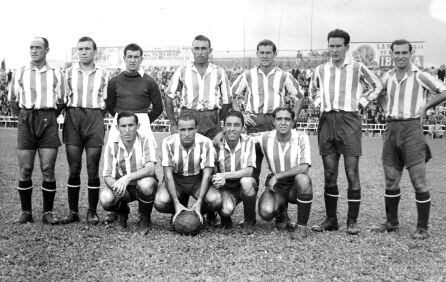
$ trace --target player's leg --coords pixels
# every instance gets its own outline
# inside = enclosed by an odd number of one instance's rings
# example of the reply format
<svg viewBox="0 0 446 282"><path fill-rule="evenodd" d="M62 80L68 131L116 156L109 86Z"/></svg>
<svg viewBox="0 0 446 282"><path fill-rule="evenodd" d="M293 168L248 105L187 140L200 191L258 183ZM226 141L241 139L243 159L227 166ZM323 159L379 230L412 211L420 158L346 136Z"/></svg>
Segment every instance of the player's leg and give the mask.
<svg viewBox="0 0 446 282"><path fill-rule="evenodd" d="M165 181L163 181L159 183L157 191L156 191L154 203L155 208L158 212L174 214L175 210L172 199L166 186Z"/></svg>
<svg viewBox="0 0 446 282"><path fill-rule="evenodd" d="M323 163L324 169L324 179L325 183L324 190L324 197L326 212L326 218L320 225L316 225L312 226L312 230L316 232L338 230L337 209L337 205L339 194L337 183L338 171L338 167L340 155L336 153L331 154L322 156Z"/></svg>
<svg viewBox="0 0 446 282"><path fill-rule="evenodd" d="M41 189L42 189L43 201L43 222L54 225L59 223L59 220L55 218L52 211L53 209L54 202L56 190L56 184L54 170L58 152L58 148L39 148L38 150L40 162L41 172L42 170L43 181Z"/></svg>
<svg viewBox="0 0 446 282"><path fill-rule="evenodd" d="M145 234L151 226L151 215L154 203L158 182L156 178L152 177L146 177L137 181L137 190L138 210L139 214L138 229L139 232Z"/></svg>
<svg viewBox="0 0 446 282"><path fill-rule="evenodd" d="M215 189L220 193L221 202L221 206L218 212L221 218L221 227L225 229L229 229L233 227L233 223L231 217L239 201L238 200L235 196L233 191L229 191L229 189L223 187L219 189Z"/></svg>
<svg viewBox="0 0 446 282"><path fill-rule="evenodd" d="M128 203L136 199L136 187L133 185L128 185L125 190L124 195L119 197L114 194L112 188L107 185L107 186L100 190L99 196L99 200L104 210L115 213L119 222L120 227L124 230L127 226L127 221L130 210ZM107 224L108 222L104 222Z"/></svg>
<svg viewBox="0 0 446 282"><path fill-rule="evenodd" d="M279 192L274 192L268 189L266 189L259 199L258 206L258 210L259 214L264 220L269 221L271 220L279 214L281 210L283 210L287 201L286 196Z"/></svg>
<svg viewBox="0 0 446 282"><path fill-rule="evenodd" d="M30 150L18 149L17 154L19 165L19 177L18 190L20 198L21 203L22 213L20 217L17 222L23 224L29 222L33 222L32 213L32 191L33 187L32 180L32 172L33 172L36 150Z"/></svg>
<svg viewBox="0 0 446 282"><path fill-rule="evenodd" d="M215 227L218 225L217 220L217 210L221 209L222 203L221 193L217 189L210 184L201 207L201 213L204 217L206 214L206 224L211 227ZM200 194L201 184L201 179L191 185L191 194L196 200Z"/></svg>
<svg viewBox="0 0 446 282"><path fill-rule="evenodd" d="M426 163L422 162L408 168L410 178L413 186L415 190L415 198L417 207L418 217L417 223L416 230L412 237L415 239L426 239L428 236L428 224L430 212L431 198L429 190L426 183Z"/></svg>
<svg viewBox="0 0 446 282"><path fill-rule="evenodd" d="M361 201L361 193L359 175L359 156L344 156L345 171L348 183L347 197L348 201L347 229L347 233L351 235L355 235L359 233L359 228L357 225L357 219L359 214L359 210Z"/></svg>
<svg viewBox="0 0 446 282"><path fill-rule="evenodd" d="M83 147L66 144L66 155L69 167L69 174L67 188L68 198L68 202L70 211L67 217L63 218L61 221L62 224L67 224L79 221L79 214L78 216L79 208L78 209L79 201L79 197L80 187L81 183L80 176L82 165L82 159Z"/></svg>
<svg viewBox="0 0 446 282"><path fill-rule="evenodd" d="M311 231L307 225L311 209L312 202L313 196L312 183L310 177L306 174L297 174L294 178L292 186L288 194L288 201L292 203L297 202L297 228L296 232L292 235L292 239L304 238L310 235Z"/></svg>
<svg viewBox="0 0 446 282"><path fill-rule="evenodd" d="M256 180L252 177L244 177L240 179L241 191L240 195L243 202L244 212L244 222L243 226L244 230L244 233L248 235L252 234L254 231L253 225L254 226L256 222L256 214L255 207L257 195L258 188Z"/></svg>
<svg viewBox="0 0 446 282"><path fill-rule="evenodd" d="M86 147L86 160L87 164L88 186L88 210L86 219L87 223L95 224L95 225L99 223L99 218L97 214L97 206L99 198L100 183L99 172L99 166L102 150L102 146L98 147Z"/></svg>

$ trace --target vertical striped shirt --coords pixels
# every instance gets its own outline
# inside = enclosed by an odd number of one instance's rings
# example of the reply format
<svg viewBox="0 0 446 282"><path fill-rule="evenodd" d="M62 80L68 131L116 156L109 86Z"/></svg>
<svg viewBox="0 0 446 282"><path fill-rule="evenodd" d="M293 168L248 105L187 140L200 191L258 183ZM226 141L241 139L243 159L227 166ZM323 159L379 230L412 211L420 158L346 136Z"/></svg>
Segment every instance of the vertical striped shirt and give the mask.
<svg viewBox="0 0 446 282"><path fill-rule="evenodd" d="M267 75L263 73L258 66L246 71L239 75L232 85L231 89L235 99L240 98L244 101L245 107L245 111L251 113L271 113L275 108L283 106L288 95L294 101L296 101L302 97L302 92L299 84L295 78L289 73L282 70L278 67L274 67Z"/></svg>
<svg viewBox="0 0 446 282"><path fill-rule="evenodd" d="M371 101L376 98L381 91L382 87L380 80L363 64L359 62L355 62L351 56L346 56L343 66L339 68L334 66L331 61L316 67L310 85L310 93L316 107L321 105L321 111L329 112L333 110L338 111L340 110L349 112L358 111L358 102L365 106Z"/></svg>
<svg viewBox="0 0 446 282"><path fill-rule="evenodd" d="M103 177L111 177L118 179L123 176L137 171L145 166L148 162L152 162L156 163L155 141L137 134L136 139L130 152L128 152L120 137L116 139L116 141L107 143L104 153L104 164Z"/></svg>
<svg viewBox="0 0 446 282"><path fill-rule="evenodd" d="M415 118L419 117L419 111L425 104L430 91L435 94L446 91L446 85L428 73L421 71L416 65L412 64L410 68L405 74L401 81L398 81L395 68L385 73L382 78L383 87L383 91L381 94L386 96L386 105L384 110L386 117L389 117L397 119L402 119Z"/></svg>
<svg viewBox="0 0 446 282"><path fill-rule="evenodd" d="M227 143L225 137L216 147L216 158L219 170L220 173L229 172L233 172L242 170L248 167L256 167L256 156L254 143L249 136L242 134L240 137L239 141L233 152L231 150Z"/></svg>
<svg viewBox="0 0 446 282"><path fill-rule="evenodd" d="M262 151L265 156L271 172L274 174L286 171L298 165L303 164L311 165L311 153L308 135L302 132L294 130L291 131L291 138L286 144L284 149L276 136L276 129L271 131L255 134L253 138L255 142L260 144Z"/></svg>
<svg viewBox="0 0 446 282"><path fill-rule="evenodd" d="M31 64L28 66L24 66L14 74L14 77L10 85L9 97L8 98L10 102L18 102L20 107L24 107L28 109L34 108L35 109L52 108L56 109L58 104L63 104L65 99L65 86L63 82L63 74L59 69L48 64L39 69Z"/></svg>
<svg viewBox="0 0 446 282"><path fill-rule="evenodd" d="M175 173L185 176L196 175L200 174L204 168L214 168L215 152L212 143L210 139L198 133L195 134L194 144L187 150L182 146L179 134L177 133L164 138L162 142L162 167L173 167Z"/></svg>
<svg viewBox="0 0 446 282"><path fill-rule="evenodd" d="M172 99L179 95L181 99L181 103L180 107L184 107L193 110L213 110L217 108L220 109L222 105L231 103L231 99L229 82L226 73L222 68L210 63L207 68L205 73L202 77L193 63L186 66L178 68L172 77L166 90L166 94Z"/></svg>
<svg viewBox="0 0 446 282"><path fill-rule="evenodd" d="M108 80L108 75L106 71L100 67L96 66L93 70L86 72L81 69L78 63L66 70L64 77L67 92L66 101L67 107L94 108L104 109L105 105L104 99L105 101L107 93L106 88Z"/></svg>

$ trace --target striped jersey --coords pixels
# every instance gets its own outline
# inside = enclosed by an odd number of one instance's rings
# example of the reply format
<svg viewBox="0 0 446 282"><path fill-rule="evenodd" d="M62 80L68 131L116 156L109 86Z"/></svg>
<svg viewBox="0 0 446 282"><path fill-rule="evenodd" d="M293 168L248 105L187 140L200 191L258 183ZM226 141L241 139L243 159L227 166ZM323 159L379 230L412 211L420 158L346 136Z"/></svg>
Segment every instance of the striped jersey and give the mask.
<svg viewBox="0 0 446 282"><path fill-rule="evenodd" d="M178 95L181 99L181 103L180 107L184 107L188 109L197 110L213 110L217 108L220 109L222 105L231 103L231 99L229 82L226 73L222 68L210 63L207 68L205 73L202 77L193 63L182 67L178 68L172 77L166 90L166 94L173 99Z"/></svg>
<svg viewBox="0 0 446 282"><path fill-rule="evenodd" d="M231 89L235 99L240 99L244 101L245 107L245 111L251 113L272 113L275 108L283 106L287 97L294 101L296 101L302 97L302 92L299 84L290 73L284 71L278 67L274 67L267 75L262 72L258 66L246 71L239 75L232 85Z"/></svg>
<svg viewBox="0 0 446 282"><path fill-rule="evenodd" d="M430 91L435 94L446 91L446 85L428 73L421 71L416 65L412 64L410 68L405 74L401 81L397 80L395 68L388 71L382 76L383 90L382 95L385 95L386 99L385 116L397 119L402 119L415 118L419 117L419 111L425 104Z"/></svg>
<svg viewBox="0 0 446 282"><path fill-rule="evenodd" d="M140 135L137 133L136 139L130 152L127 152L126 148L121 139L117 137L116 141L107 143L104 153L104 162L103 177L111 177L118 179L123 176L137 171L145 166L148 162L152 162L156 163L155 141Z"/></svg>
<svg viewBox="0 0 446 282"><path fill-rule="evenodd" d="M273 174L283 172L301 164L306 164L311 165L311 156L310 145L308 135L302 132L294 130L291 130L291 138L283 148L276 136L276 129L271 131L254 134L253 138L255 142L260 144L262 151L265 156L270 169Z"/></svg>
<svg viewBox="0 0 446 282"><path fill-rule="evenodd" d="M177 133L164 138L162 142L162 167L173 167L175 173L185 176L197 175L201 173L204 168L214 168L215 152L212 142L210 139L198 133L195 134L194 144L187 150L182 146L179 134Z"/></svg>
<svg viewBox="0 0 446 282"><path fill-rule="evenodd" d="M338 68L334 66L331 61L316 67L310 85L310 93L316 107L321 105L321 111L345 111L349 112L358 111L358 102L365 106L369 103L368 102L374 100L382 90L382 86L380 81L364 64L355 61L351 56L347 56L344 61L344 65Z"/></svg>
<svg viewBox="0 0 446 282"><path fill-rule="evenodd" d="M255 145L253 141L248 135L241 134L239 141L232 153L231 149L227 143L225 138L215 147L216 151L216 159L219 171L220 173L229 172L233 172L242 170L248 167L256 167L256 160Z"/></svg>
<svg viewBox="0 0 446 282"><path fill-rule="evenodd" d="M56 104L63 104L65 97L65 86L63 82L63 74L59 69L48 64L39 69L31 64L23 67L16 72L10 86L9 96L8 98L10 102L18 102L20 107L24 107L30 109L57 108Z"/></svg>
<svg viewBox="0 0 446 282"><path fill-rule="evenodd" d="M107 95L106 87L108 80L108 75L106 71L100 67L96 66L93 70L86 72L81 69L78 63L66 70L64 77L67 92L66 101L67 107L94 108L98 108L103 109L105 106L106 95Z"/></svg>

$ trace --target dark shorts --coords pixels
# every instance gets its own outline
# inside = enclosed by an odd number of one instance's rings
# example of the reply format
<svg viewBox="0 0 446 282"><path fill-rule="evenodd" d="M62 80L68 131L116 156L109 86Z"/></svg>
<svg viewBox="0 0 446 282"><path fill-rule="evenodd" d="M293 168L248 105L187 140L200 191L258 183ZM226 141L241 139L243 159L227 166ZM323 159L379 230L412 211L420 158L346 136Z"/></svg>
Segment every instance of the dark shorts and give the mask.
<svg viewBox="0 0 446 282"><path fill-rule="evenodd" d="M22 109L19 114L18 121L17 149L24 150L34 150L40 148L58 148L61 144L59 137L59 132L56 114L56 110L52 109L46 109L34 110Z"/></svg>
<svg viewBox="0 0 446 282"><path fill-rule="evenodd" d="M318 129L318 142L320 154L322 156L328 155L336 153L340 155L349 156L362 156L362 150L361 142L362 136L362 126L360 118L356 112L332 111L328 112L323 112L320 119Z"/></svg>
<svg viewBox="0 0 446 282"><path fill-rule="evenodd" d="M177 174L173 174L173 177L178 197L185 196L183 195L197 197L199 193L202 181L202 174L195 175L189 176L184 176Z"/></svg>
<svg viewBox="0 0 446 282"><path fill-rule="evenodd" d="M414 165L424 162L427 162L431 157L430 149L425 140L422 129L420 127L419 119L413 119L411 120L402 120L388 121L384 140L382 156L382 160L385 165L391 166L397 169L402 170L404 167L409 168Z"/></svg>
<svg viewBox="0 0 446 282"><path fill-rule="evenodd" d="M290 177L288 178L279 180L274 187L276 191L283 193L287 195L289 191L289 190L293 185L294 181L294 177ZM267 177L266 181L265 182L265 186L268 186L268 184L273 175L271 172Z"/></svg>
<svg viewBox="0 0 446 282"><path fill-rule="evenodd" d="M105 133L104 118L102 111L99 109L71 108L67 108L63 131L63 143L80 147L99 147L103 146Z"/></svg>
<svg viewBox="0 0 446 282"><path fill-rule="evenodd" d="M254 119L256 124L257 125L248 127L247 130L248 134L260 132L270 131L274 129L275 127L273 123L273 118L271 114L255 114L258 116Z"/></svg>
<svg viewBox="0 0 446 282"><path fill-rule="evenodd" d="M184 108L180 111L185 112L190 112L194 114L197 118L198 122L198 127L197 125L198 130L197 132L211 139L213 139L222 129L220 125L219 117L219 113L218 110L213 110L197 111Z"/></svg>

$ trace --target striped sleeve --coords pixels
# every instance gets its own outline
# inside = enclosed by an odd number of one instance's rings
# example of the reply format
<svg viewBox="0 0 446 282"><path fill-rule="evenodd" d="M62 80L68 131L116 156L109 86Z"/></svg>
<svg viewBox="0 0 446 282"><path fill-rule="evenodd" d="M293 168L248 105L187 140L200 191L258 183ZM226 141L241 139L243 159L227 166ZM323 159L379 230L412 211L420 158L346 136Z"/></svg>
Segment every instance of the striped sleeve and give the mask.
<svg viewBox="0 0 446 282"><path fill-rule="evenodd" d="M256 161L255 144L252 138L248 137L248 139L245 151L244 153L246 157L245 156L246 164L243 166L246 167L256 167Z"/></svg>
<svg viewBox="0 0 446 282"><path fill-rule="evenodd" d="M16 71L13 76L11 82L9 86L8 97L8 101L11 102L19 102L19 90L20 92L19 83L19 77L21 72L19 72L19 76L17 71Z"/></svg>
<svg viewBox="0 0 446 282"><path fill-rule="evenodd" d="M150 162L156 163L157 162L156 157L156 151L155 147L154 140L150 138L144 138L143 149L144 150L143 153L144 165Z"/></svg>
<svg viewBox="0 0 446 282"><path fill-rule="evenodd" d="M110 74L109 72L104 70L103 79L104 85L102 93L103 101L107 99L107 95L108 83L110 79ZM105 107L105 103L104 101L100 109L104 109Z"/></svg>
<svg viewBox="0 0 446 282"><path fill-rule="evenodd" d="M182 70L183 68L181 67L177 69L171 79L165 93L166 93L167 96L173 99L177 96L177 93L176 93L180 82Z"/></svg>
<svg viewBox="0 0 446 282"><path fill-rule="evenodd" d="M286 78L284 84L286 90L290 93L291 93L293 100L296 101L302 97L302 90L298 82L290 73L286 72Z"/></svg>
<svg viewBox="0 0 446 282"><path fill-rule="evenodd" d="M446 91L446 85L442 82L430 74L426 72L419 72L418 75L419 80L424 88L425 88L436 94L438 94L444 91Z"/></svg>
<svg viewBox="0 0 446 282"><path fill-rule="evenodd" d="M360 62L360 77L362 77L364 81L368 86L369 91L363 93L361 98L359 102L365 107L369 102L377 98L378 96L381 92L383 88L381 82L378 77L364 65Z"/></svg>
<svg viewBox="0 0 446 282"><path fill-rule="evenodd" d="M221 74L222 72L221 79L220 87L222 102L224 104L228 104L232 102L232 98L231 91L228 78L225 71L222 68L221 70Z"/></svg>
<svg viewBox="0 0 446 282"><path fill-rule="evenodd" d="M244 91L248 86L248 84L245 73L241 73L233 83L231 89L232 94L233 92L233 99L235 100L239 98L239 97L243 95Z"/></svg>
<svg viewBox="0 0 446 282"><path fill-rule="evenodd" d="M72 72L72 67L71 67L66 70L64 75L63 76L63 81L65 89L66 94L64 98L64 103L67 104L68 102L69 97L72 95L72 89L70 86L70 79Z"/></svg>
<svg viewBox="0 0 446 282"><path fill-rule="evenodd" d="M170 137L169 135L168 137L164 138L162 142L162 162L161 162L163 167L174 167L173 156L172 152L170 151L168 139L169 141Z"/></svg>
<svg viewBox="0 0 446 282"><path fill-rule="evenodd" d="M212 143L210 140L206 140L203 145L203 149L201 153L201 160L200 165L201 169L208 168L212 168L214 167L215 155L216 153Z"/></svg>
<svg viewBox="0 0 446 282"><path fill-rule="evenodd" d="M57 79L55 92L56 91L57 104L61 104L65 103L66 98L65 97L65 85L63 77L65 77L64 76L61 70L55 69L54 68L54 73Z"/></svg>
<svg viewBox="0 0 446 282"><path fill-rule="evenodd" d="M114 174L113 171L114 170L113 165L114 156L113 155L113 142L108 142L105 148L104 153L104 160L103 177L114 177L113 174Z"/></svg>
<svg viewBox="0 0 446 282"><path fill-rule="evenodd" d="M321 87L321 83L319 73L320 70L319 70L321 66L317 66L313 74L313 76L310 82L309 88L310 98L313 102L314 106L317 107L321 104L321 93L320 89Z"/></svg>
<svg viewBox="0 0 446 282"><path fill-rule="evenodd" d="M300 153L299 154L300 158L298 163L301 164L307 164L311 166L311 152L309 139L307 134L303 134L300 136L299 149Z"/></svg>

